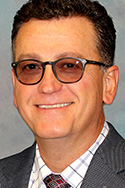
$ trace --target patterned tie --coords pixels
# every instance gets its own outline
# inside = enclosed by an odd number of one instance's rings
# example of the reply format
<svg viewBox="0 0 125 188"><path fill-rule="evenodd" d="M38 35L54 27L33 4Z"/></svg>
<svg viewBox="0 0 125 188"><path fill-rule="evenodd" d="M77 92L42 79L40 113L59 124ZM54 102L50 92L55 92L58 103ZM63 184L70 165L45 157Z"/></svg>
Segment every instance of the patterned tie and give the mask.
<svg viewBox="0 0 125 188"><path fill-rule="evenodd" d="M46 185L47 188L67 188L72 187L59 175L50 174L49 176L48 176L43 180Z"/></svg>

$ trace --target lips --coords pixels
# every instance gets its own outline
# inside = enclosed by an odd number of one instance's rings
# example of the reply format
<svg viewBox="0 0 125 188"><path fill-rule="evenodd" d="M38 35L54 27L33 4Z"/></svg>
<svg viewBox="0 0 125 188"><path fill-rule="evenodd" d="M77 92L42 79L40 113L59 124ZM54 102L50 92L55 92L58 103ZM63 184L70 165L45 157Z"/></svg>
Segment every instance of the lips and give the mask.
<svg viewBox="0 0 125 188"><path fill-rule="evenodd" d="M63 103L50 105L38 105L36 106L42 109L49 109L58 108L62 108L68 106L72 104L72 102L68 102L70 103Z"/></svg>

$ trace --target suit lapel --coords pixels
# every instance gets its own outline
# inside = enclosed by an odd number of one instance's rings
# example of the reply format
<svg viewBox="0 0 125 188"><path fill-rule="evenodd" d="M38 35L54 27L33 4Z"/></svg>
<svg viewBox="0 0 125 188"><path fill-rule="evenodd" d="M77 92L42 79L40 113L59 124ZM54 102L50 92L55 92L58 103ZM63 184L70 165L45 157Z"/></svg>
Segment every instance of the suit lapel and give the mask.
<svg viewBox="0 0 125 188"><path fill-rule="evenodd" d="M124 146L125 148L124 142L124 138L123 140L109 123L110 130L108 135L105 140L99 148L95 154L92 160L88 170L82 184L81 188L121 188L125 187L125 180L123 180L119 174L123 172L125 169L125 159Z"/></svg>

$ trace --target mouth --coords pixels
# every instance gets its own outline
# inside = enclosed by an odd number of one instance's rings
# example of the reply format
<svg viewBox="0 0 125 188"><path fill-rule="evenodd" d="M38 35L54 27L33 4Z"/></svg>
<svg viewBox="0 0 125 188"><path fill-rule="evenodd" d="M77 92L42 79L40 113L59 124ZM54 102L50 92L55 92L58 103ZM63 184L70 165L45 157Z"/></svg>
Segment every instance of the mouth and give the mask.
<svg viewBox="0 0 125 188"><path fill-rule="evenodd" d="M68 102L70 103L63 103L50 105L37 105L38 108L44 109L48 109L61 108L68 106L72 104L72 102Z"/></svg>

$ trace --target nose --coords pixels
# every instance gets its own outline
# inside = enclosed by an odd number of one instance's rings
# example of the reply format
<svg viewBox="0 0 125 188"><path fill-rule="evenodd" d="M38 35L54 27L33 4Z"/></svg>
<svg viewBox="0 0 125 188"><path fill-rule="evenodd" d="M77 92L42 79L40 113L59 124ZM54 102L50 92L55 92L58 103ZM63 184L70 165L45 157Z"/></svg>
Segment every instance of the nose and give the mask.
<svg viewBox="0 0 125 188"><path fill-rule="evenodd" d="M41 93L48 94L52 94L52 93L60 91L62 88L63 83L62 85L62 83L58 81L54 74L52 70L52 66L50 65L46 65L46 66L43 78L42 79L39 84L39 92Z"/></svg>

